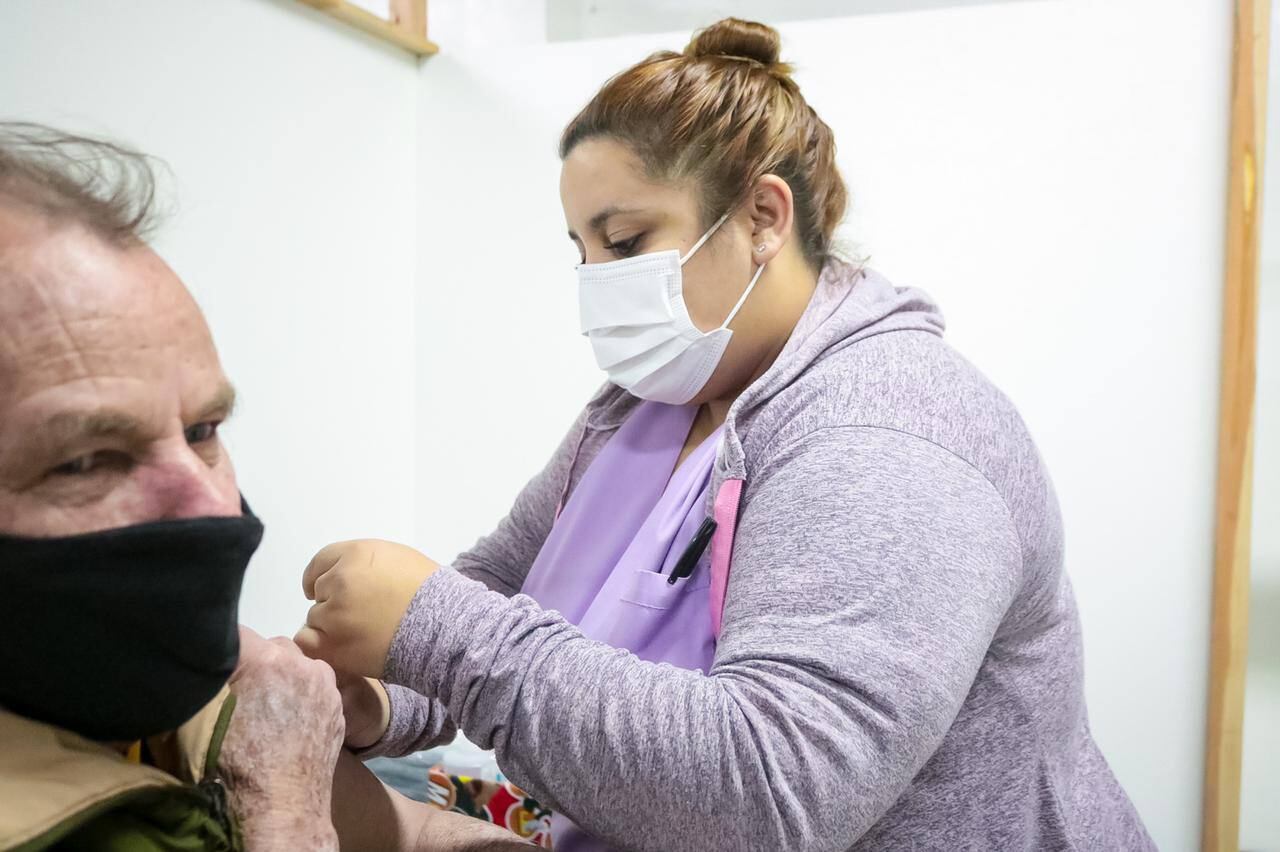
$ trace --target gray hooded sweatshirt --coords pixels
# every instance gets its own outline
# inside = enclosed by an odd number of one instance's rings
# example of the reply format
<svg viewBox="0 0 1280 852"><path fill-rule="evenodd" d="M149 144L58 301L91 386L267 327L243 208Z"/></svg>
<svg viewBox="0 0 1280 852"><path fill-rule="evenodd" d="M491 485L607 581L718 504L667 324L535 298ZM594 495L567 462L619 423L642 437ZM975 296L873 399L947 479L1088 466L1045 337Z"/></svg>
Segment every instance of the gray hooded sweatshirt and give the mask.
<svg viewBox="0 0 1280 852"><path fill-rule="evenodd" d="M608 386L589 404L545 469L528 484L495 531L423 584L400 625L385 672L393 704L391 728L370 754L404 753L442 740L459 725L475 743L494 748L506 775L540 801L619 849L669 850L1147 850L1155 847L1090 735L1084 702L1080 623L1063 562L1062 526L1054 491L1026 427L1010 401L942 339L943 322L935 306L919 291L897 288L875 273L832 260L783 355L731 407L710 487L713 498L726 480L742 481L715 662L708 674L648 661L585 637L573 625L518 593L566 495L636 404L634 397Z"/></svg>

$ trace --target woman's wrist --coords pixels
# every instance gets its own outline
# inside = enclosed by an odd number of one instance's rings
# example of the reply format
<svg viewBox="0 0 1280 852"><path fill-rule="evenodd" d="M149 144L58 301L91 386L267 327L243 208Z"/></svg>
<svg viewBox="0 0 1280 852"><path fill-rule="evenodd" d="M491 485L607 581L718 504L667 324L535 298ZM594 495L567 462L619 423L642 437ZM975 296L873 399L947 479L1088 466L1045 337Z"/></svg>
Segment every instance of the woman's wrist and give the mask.
<svg viewBox="0 0 1280 852"><path fill-rule="evenodd" d="M361 750L374 745L382 739L390 724L390 701L385 687L379 680L367 678L358 678L338 684L342 695L347 731L345 741L346 746L354 750Z"/></svg>

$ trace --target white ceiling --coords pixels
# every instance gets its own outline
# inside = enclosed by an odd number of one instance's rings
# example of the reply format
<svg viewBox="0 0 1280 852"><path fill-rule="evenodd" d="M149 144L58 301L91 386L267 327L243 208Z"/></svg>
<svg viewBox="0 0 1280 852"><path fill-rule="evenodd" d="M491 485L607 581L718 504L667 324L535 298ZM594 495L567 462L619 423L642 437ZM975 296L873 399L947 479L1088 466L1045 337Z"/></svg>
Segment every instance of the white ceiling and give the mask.
<svg viewBox="0 0 1280 852"><path fill-rule="evenodd" d="M854 16L864 14L899 12L999 2L1014 2L1018 0L785 0L634 0L547 0L547 38L553 41L599 38L639 33L690 30L729 16L773 23L777 22Z"/></svg>

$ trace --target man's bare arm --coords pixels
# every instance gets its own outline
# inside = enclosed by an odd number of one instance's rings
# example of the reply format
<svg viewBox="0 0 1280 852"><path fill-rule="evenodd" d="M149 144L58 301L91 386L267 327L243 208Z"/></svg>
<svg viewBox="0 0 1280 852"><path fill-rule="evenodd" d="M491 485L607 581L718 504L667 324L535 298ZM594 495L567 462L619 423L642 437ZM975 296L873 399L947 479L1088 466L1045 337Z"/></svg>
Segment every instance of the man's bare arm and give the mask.
<svg viewBox="0 0 1280 852"><path fill-rule="evenodd" d="M502 828L459 814L447 812L407 798L383 784L352 754L344 751L339 757L335 772L332 799L332 818L343 852L492 852L527 850L533 847Z"/></svg>

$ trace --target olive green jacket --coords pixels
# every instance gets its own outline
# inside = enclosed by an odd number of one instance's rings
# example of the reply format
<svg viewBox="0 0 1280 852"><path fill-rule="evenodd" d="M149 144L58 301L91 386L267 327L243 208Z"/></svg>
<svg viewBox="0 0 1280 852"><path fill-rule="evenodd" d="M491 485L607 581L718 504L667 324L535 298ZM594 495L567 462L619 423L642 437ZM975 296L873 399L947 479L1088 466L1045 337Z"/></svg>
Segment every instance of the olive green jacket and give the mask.
<svg viewBox="0 0 1280 852"><path fill-rule="evenodd" d="M243 840L217 775L218 754L236 703L226 689L179 730L147 740L142 746L145 762L133 762L114 749L59 728L0 710L0 850L23 852L90 850L104 852L244 852Z"/></svg>

